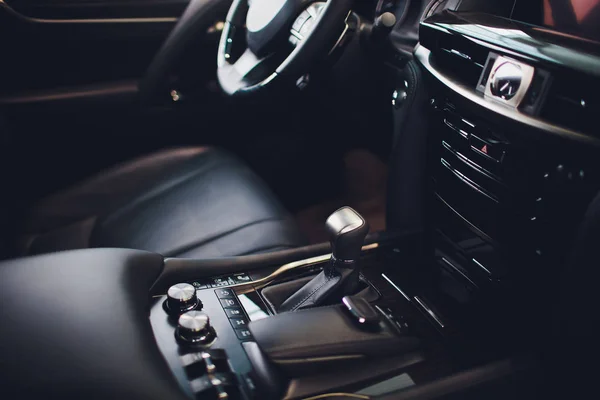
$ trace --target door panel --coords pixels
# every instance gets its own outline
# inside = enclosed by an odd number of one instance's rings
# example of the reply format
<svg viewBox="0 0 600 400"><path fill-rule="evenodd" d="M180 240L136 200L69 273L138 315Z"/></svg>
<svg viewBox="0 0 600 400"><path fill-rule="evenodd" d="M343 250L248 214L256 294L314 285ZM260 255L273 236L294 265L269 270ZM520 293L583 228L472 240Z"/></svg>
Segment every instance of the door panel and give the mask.
<svg viewBox="0 0 600 400"><path fill-rule="evenodd" d="M189 0L105 0L98 1L92 0L3 0L6 4L16 12L31 19L54 20L93 19L136 18L176 18L180 16L189 2Z"/></svg>
<svg viewBox="0 0 600 400"><path fill-rule="evenodd" d="M175 21L144 21L95 23L81 22L70 23L38 22L18 17L0 8L0 49L3 61L0 65L0 94L6 94L24 90L46 89L50 88L138 78L142 75L160 46L174 25Z"/></svg>

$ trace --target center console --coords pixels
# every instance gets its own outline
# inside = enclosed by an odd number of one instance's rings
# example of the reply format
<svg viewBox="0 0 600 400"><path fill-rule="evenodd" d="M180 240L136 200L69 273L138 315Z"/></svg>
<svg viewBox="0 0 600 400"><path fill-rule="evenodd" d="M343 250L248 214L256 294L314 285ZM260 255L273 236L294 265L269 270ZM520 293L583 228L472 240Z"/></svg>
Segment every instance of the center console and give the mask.
<svg viewBox="0 0 600 400"><path fill-rule="evenodd" d="M422 337L435 336L434 330L410 306L411 299L384 273L389 267L390 243L396 243L397 239L363 245L368 229L366 221L352 209L345 207L332 214L325 224L331 236L332 253L293 262L281 266L179 283L170 286L165 296L157 296L151 310L151 323L159 346L180 385L190 397L209 399L299 398L342 390L355 391L367 388L374 382L399 374L423 360ZM403 241L410 248L417 249L410 241L418 239L406 234ZM435 318L425 302L417 297L416 301ZM410 386L415 383L408 377L402 385ZM408 253L394 258L413 259Z"/></svg>

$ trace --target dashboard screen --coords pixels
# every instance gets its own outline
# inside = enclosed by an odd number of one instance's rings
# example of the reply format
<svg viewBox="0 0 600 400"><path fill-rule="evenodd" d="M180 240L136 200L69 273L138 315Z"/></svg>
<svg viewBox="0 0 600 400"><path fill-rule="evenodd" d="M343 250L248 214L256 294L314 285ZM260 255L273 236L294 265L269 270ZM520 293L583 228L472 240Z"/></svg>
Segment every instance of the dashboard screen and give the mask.
<svg viewBox="0 0 600 400"><path fill-rule="evenodd" d="M513 12L512 18L518 20L535 25L547 27L559 31L600 41L600 0L517 0Z"/></svg>

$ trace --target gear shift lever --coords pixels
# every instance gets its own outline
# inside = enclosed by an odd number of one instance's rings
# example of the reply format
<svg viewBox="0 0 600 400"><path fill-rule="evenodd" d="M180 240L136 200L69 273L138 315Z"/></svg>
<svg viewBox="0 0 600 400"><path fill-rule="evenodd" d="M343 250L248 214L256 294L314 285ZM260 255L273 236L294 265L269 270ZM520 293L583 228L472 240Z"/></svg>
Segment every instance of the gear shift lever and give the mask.
<svg viewBox="0 0 600 400"><path fill-rule="evenodd" d="M326 227L330 235L330 241L332 249L332 263L334 267L347 268L355 268L360 255L364 240L368 232L369 228L368 224L360 214L350 207L343 207L332 214L326 221Z"/></svg>
<svg viewBox="0 0 600 400"><path fill-rule="evenodd" d="M350 207L343 207L332 214L326 221L326 226L330 236L332 251L331 261L324 267L323 271L285 301L279 308L279 312L294 311L323 304L335 297L341 299L344 295L351 294L359 284L359 260L362 247L369 228L368 224L362 216Z"/></svg>

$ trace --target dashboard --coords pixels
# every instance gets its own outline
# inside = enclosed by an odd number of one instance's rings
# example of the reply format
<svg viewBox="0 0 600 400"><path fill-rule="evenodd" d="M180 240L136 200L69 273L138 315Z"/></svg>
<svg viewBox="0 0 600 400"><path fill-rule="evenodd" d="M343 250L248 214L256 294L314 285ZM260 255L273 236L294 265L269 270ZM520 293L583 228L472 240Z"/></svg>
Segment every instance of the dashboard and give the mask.
<svg viewBox="0 0 600 400"><path fill-rule="evenodd" d="M553 317L546 301L555 298L561 286L560 277L579 267L572 264L580 252L578 235L600 190L599 137L596 130L600 99L594 88L599 86L600 46L587 31L560 28L543 21L541 2L536 20L524 14L514 14L524 2L479 2L463 1L456 10L438 10L420 23L418 44L404 74L398 74L395 94L392 103L397 105L397 97L410 99L409 106L397 106L396 135L408 129L425 133L423 138L400 139L392 159L407 157L401 147L411 148L424 167L418 177L412 176L400 161L393 171L395 182L412 182L402 190L423 190L422 224L432 237L431 246L435 249L433 275L440 290L432 301L444 319L459 319L484 296L491 300L486 310L478 315L492 325L508 314L514 323L538 333L545 320ZM482 321L470 315L463 322L474 331ZM399 190L390 200L394 204L407 204ZM406 217L398 210L398 228L406 223ZM511 334L499 327L500 337Z"/></svg>

